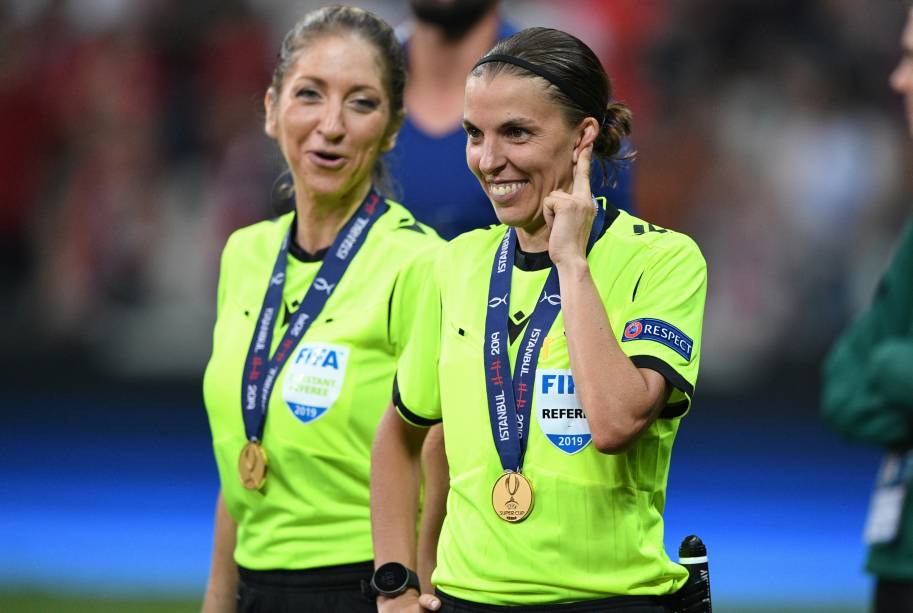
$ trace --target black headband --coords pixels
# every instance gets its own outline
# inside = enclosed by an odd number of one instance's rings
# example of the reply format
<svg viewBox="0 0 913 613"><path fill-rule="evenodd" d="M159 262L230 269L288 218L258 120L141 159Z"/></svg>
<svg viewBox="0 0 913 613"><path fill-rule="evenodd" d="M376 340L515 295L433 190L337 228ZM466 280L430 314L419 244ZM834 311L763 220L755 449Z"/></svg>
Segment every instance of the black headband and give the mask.
<svg viewBox="0 0 913 613"><path fill-rule="evenodd" d="M502 62L518 66L545 79L554 85L572 100L589 115L600 121L600 126L604 123L606 118L605 109L594 110L583 100L578 91L561 78L539 66L517 57L504 54L490 54L481 58L475 65L473 69L490 62Z"/></svg>

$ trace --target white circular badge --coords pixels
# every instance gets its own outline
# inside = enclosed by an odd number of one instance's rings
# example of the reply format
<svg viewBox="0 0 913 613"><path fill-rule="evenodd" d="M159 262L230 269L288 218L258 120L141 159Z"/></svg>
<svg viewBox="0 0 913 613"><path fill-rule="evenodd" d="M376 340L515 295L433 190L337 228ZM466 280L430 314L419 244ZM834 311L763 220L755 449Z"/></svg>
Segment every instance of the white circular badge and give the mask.
<svg viewBox="0 0 913 613"><path fill-rule="evenodd" d="M579 452L591 442L591 435L586 415L575 394L574 382L570 369L539 369L536 374L535 398L537 419L541 430L552 444L560 450L570 455Z"/></svg>
<svg viewBox="0 0 913 613"><path fill-rule="evenodd" d="M344 346L314 343L301 343L289 361L283 387L283 398L291 411L302 423L309 423L319 418L329 410L339 397L343 385L349 354L349 348Z"/></svg>

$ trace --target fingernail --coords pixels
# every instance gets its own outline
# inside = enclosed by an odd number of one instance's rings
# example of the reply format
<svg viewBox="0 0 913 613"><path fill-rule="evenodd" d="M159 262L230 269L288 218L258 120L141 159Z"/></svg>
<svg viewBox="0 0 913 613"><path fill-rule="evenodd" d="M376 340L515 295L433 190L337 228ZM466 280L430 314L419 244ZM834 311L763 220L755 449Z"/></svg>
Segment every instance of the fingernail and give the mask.
<svg viewBox="0 0 913 613"><path fill-rule="evenodd" d="M433 610L437 610L441 605L440 601L436 599L433 599L430 603L430 605Z"/></svg>

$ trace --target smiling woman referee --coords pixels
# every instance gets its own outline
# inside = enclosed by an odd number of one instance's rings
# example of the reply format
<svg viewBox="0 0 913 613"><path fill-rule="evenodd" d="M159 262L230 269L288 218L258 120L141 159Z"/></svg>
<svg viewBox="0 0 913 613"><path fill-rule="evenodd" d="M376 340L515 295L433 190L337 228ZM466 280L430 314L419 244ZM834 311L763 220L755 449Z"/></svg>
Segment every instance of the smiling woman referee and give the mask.
<svg viewBox="0 0 913 613"><path fill-rule="evenodd" d="M669 612L674 606L669 598L686 582L686 569L670 561L663 548L663 511L671 448L680 420L689 408L697 373L706 285L705 261L689 237L649 224L592 198L589 173L591 156L611 161L629 130L629 110L611 101L609 80L592 50L566 32L534 27L506 39L480 60L467 79L464 114L468 161L503 225L462 235L443 248L424 292L423 318L398 365L395 405L383 418L375 442L372 475L372 513L376 563L398 568L415 564L416 468L425 427L442 420L451 485L433 580L438 598L411 590L379 599L381 611L416 610L419 605L448 611L582 611Z"/></svg>
<svg viewBox="0 0 913 613"><path fill-rule="evenodd" d="M390 27L366 10L332 6L310 13L287 34L265 101L267 134L277 141L293 180L295 210L288 215L236 231L227 242L222 258L212 356L204 377L204 394L222 486L217 508L214 553L203 611L373 611L375 602L362 594L361 581L370 579L373 571L368 498L370 444L379 420L388 403L395 365L414 319L413 298L423 276L417 255L440 241L399 204L383 199L372 182L381 153L391 148L403 116L404 65L401 49Z"/></svg>

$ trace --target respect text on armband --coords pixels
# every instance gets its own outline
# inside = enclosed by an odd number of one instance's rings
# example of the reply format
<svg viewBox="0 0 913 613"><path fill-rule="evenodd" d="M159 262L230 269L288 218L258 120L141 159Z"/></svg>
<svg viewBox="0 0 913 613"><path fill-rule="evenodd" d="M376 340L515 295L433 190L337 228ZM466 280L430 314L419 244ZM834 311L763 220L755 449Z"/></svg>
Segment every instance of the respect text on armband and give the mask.
<svg viewBox="0 0 913 613"><path fill-rule="evenodd" d="M693 340L676 327L664 321L651 318L641 318L626 322L621 341L626 342L638 340L647 340L657 342L670 348L687 360L691 360L693 345Z"/></svg>

